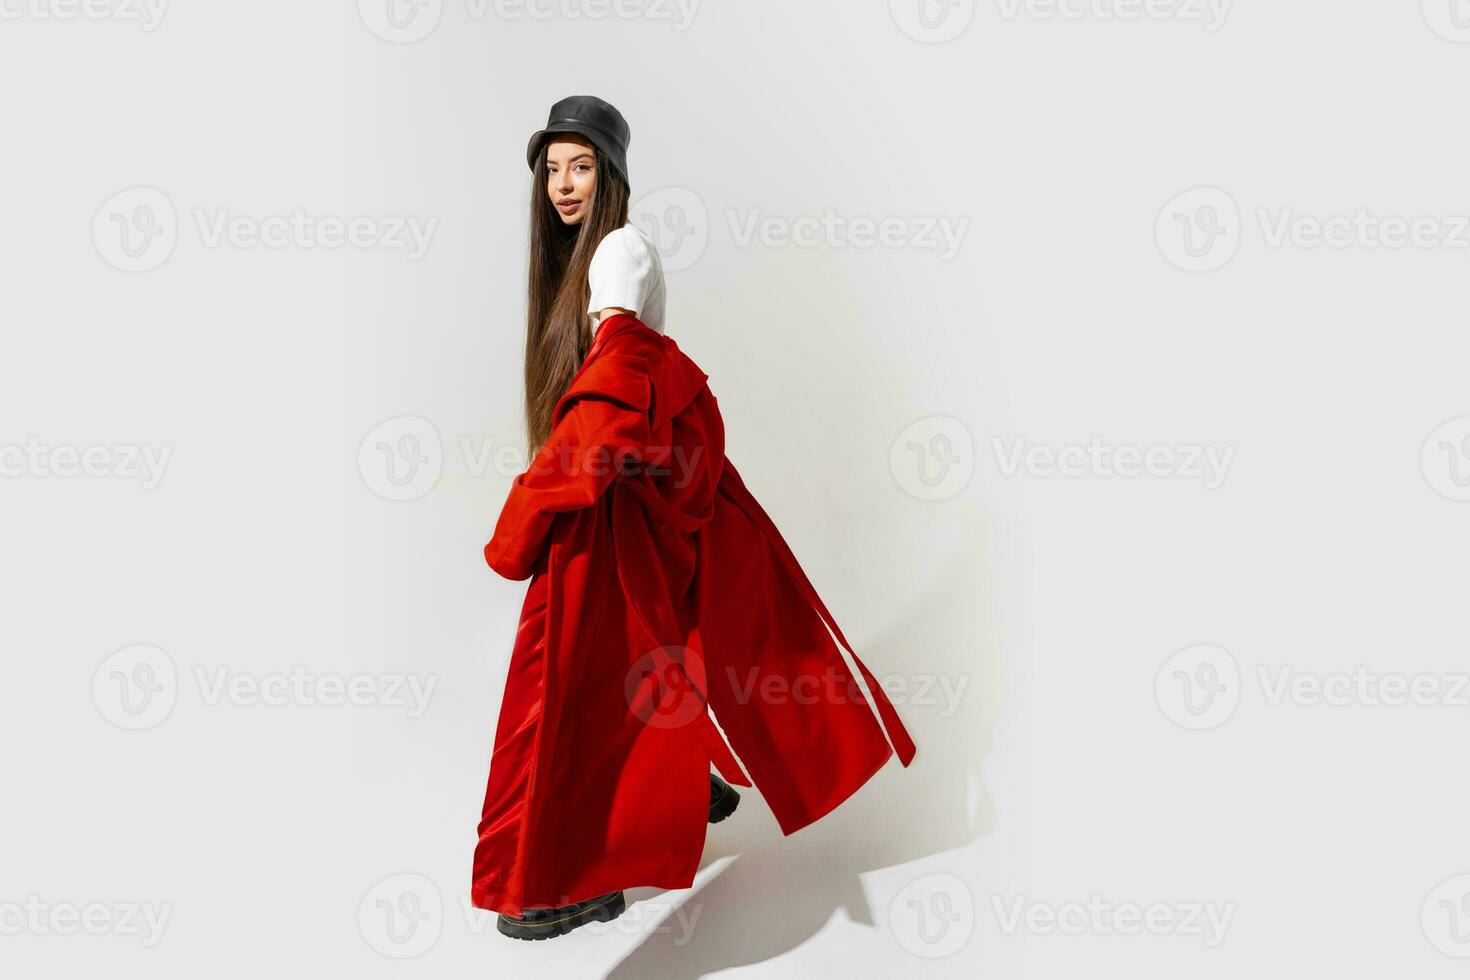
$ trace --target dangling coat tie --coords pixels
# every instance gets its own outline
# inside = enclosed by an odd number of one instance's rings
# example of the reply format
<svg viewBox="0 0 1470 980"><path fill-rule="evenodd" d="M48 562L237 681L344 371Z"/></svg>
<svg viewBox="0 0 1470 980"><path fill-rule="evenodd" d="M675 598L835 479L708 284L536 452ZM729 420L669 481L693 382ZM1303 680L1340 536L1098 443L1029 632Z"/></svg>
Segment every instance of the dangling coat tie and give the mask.
<svg viewBox="0 0 1470 980"><path fill-rule="evenodd" d="M517 915L529 907L566 905L630 886L690 887L705 843L711 763L732 785L755 785L787 836L829 812L861 787L894 754L908 767L916 748L885 692L849 645L775 526L725 456L723 423L706 375L674 343L627 313L604 318L583 364L554 409L552 433L525 473L516 478L484 553L489 566L509 580L530 579L508 671L474 857L471 896L476 907ZM868 688L865 696L842 651Z"/></svg>

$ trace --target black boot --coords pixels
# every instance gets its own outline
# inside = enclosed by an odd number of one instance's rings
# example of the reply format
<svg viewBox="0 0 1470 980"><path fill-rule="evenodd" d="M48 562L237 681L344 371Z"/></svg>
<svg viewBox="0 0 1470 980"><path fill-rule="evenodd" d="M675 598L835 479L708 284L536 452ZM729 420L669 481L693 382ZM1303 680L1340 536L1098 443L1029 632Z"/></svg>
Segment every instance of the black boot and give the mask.
<svg viewBox="0 0 1470 980"><path fill-rule="evenodd" d="M588 922L614 920L627 909L623 892L619 890L574 904L553 908L535 908L524 910L521 918L500 913L497 918L497 929L501 934L514 938L528 940L540 940L563 935Z"/></svg>
<svg viewBox="0 0 1470 980"><path fill-rule="evenodd" d="M710 776L711 792L711 800L709 810L709 823L718 823L733 813L739 804L739 793L731 786L716 775L711 772Z"/></svg>

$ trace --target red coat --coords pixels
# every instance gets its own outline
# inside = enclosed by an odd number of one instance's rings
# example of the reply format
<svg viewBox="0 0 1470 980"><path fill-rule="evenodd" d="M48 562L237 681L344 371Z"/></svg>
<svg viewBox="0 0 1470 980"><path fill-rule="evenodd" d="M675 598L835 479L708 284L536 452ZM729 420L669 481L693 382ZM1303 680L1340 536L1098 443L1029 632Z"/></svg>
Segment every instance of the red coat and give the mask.
<svg viewBox="0 0 1470 980"><path fill-rule="evenodd" d="M515 480L484 554L492 569L511 580L531 579L519 623L498 723L473 869L472 900L477 907L516 914L526 907L563 905L630 887L689 888L699 866L706 828L711 763L730 784L756 786L787 836L824 815L861 787L895 752L906 767L916 747L881 688L847 643L776 528L725 456L722 419L703 372L675 344L627 313L604 318L587 357L553 412L553 433L526 471ZM829 628L867 684L873 703L863 695Z"/></svg>

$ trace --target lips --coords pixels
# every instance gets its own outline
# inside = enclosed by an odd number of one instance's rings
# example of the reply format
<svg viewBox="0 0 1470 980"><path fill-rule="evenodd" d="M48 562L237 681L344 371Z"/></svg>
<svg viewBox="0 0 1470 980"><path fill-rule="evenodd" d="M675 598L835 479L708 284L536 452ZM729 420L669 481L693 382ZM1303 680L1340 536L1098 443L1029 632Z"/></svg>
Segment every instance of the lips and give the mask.
<svg viewBox="0 0 1470 980"><path fill-rule="evenodd" d="M573 210L581 204L580 200L566 199L557 202L556 206L563 211L569 211Z"/></svg>

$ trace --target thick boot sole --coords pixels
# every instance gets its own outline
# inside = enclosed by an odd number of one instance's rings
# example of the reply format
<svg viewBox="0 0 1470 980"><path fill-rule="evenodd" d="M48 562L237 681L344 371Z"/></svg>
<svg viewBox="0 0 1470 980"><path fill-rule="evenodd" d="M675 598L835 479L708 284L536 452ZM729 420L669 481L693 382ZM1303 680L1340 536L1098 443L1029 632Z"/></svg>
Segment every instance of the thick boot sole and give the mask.
<svg viewBox="0 0 1470 980"><path fill-rule="evenodd" d="M721 780L723 790L712 802L709 808L709 815L708 822L712 824L721 822L732 814L738 807L740 796L735 788L726 784Z"/></svg>
<svg viewBox="0 0 1470 980"><path fill-rule="evenodd" d="M602 904L587 907L576 912L540 921L524 922L501 915L497 915L497 930L502 934L512 938L526 940L543 940L563 935L589 922L610 921L620 916L627 909L623 892L619 891Z"/></svg>

